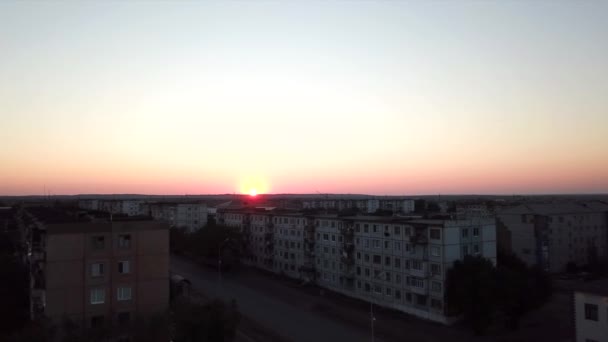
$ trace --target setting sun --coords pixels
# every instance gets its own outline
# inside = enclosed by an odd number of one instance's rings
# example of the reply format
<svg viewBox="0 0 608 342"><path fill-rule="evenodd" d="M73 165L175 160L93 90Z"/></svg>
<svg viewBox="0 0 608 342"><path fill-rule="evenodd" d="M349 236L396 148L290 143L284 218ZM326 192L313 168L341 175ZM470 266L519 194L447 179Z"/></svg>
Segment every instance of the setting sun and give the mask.
<svg viewBox="0 0 608 342"><path fill-rule="evenodd" d="M250 189L249 194L249 195L253 197L257 196L257 190L255 189Z"/></svg>

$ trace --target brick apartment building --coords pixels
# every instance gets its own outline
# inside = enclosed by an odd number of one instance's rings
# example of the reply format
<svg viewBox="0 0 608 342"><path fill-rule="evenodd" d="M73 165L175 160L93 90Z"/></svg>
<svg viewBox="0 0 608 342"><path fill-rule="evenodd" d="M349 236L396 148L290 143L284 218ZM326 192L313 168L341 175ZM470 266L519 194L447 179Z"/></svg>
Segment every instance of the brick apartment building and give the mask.
<svg viewBox="0 0 608 342"><path fill-rule="evenodd" d="M21 210L20 221L27 250L26 262L30 269L31 277L30 291L31 297L31 315L33 319L44 316L57 323L66 318L84 327L102 327L115 329L128 328L137 317L166 312L169 304L169 231L166 223L138 218L130 218L123 221L111 221L107 218L96 218L85 215L71 215L57 209L38 207Z"/></svg>

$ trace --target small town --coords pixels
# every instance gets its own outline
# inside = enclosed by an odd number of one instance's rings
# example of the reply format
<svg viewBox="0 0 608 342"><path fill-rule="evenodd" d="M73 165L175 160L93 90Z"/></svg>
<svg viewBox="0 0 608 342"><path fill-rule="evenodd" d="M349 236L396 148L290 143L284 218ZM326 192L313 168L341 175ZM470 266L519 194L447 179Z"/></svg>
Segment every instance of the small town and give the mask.
<svg viewBox="0 0 608 342"><path fill-rule="evenodd" d="M340 0L242 1L196 0L46 1L2 0L0 4L0 342L608 342L608 0L449 0Z"/></svg>

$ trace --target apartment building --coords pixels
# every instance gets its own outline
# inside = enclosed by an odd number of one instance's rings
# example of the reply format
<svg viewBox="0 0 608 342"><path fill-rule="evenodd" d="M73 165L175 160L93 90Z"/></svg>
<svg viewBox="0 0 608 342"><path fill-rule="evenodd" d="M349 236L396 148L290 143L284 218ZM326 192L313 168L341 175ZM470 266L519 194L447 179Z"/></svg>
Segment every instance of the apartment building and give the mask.
<svg viewBox="0 0 608 342"><path fill-rule="evenodd" d="M250 209L218 209L220 223L239 228L245 237L245 259L249 264L307 282L311 281L328 289L438 322L450 323L451 319L446 312L444 289L447 269L457 260L463 259L465 255L480 255L496 262L496 236L494 220L477 218L469 220L430 220L372 216L305 215L301 212L271 211L258 211Z"/></svg>
<svg viewBox="0 0 608 342"><path fill-rule="evenodd" d="M508 245L504 248L511 251L529 265L537 265L550 272L563 272L570 261L580 266L589 263L592 255L596 255L599 259L608 257L608 205L600 202L581 203L569 202L543 204L527 204L501 210L497 214L497 224L505 231L503 235L508 236Z"/></svg>
<svg viewBox="0 0 608 342"><path fill-rule="evenodd" d="M166 312L169 304L169 242L168 225L162 222L129 218L119 221L67 213L58 209L39 207L22 210L20 222L27 247L27 261L31 275L31 318L47 317L58 324L65 317L85 327L109 327L118 336L129 328L136 317Z"/></svg>
<svg viewBox="0 0 608 342"><path fill-rule="evenodd" d="M202 203L180 203L176 204L175 211L175 219L172 223L172 226L183 228L190 232L193 232L200 229L206 225L208 220L207 208L206 204Z"/></svg>
<svg viewBox="0 0 608 342"><path fill-rule="evenodd" d="M574 312L576 335L576 342L608 342L608 280L600 280L594 282L581 284L574 292Z"/></svg>
<svg viewBox="0 0 608 342"><path fill-rule="evenodd" d="M345 197L347 198L329 199L318 199L302 200L302 209L319 209L331 211L339 211L351 209L357 209L363 213L374 213L379 209L391 212L397 214L404 214L414 212L414 205L415 201L411 199L395 198L369 198Z"/></svg>

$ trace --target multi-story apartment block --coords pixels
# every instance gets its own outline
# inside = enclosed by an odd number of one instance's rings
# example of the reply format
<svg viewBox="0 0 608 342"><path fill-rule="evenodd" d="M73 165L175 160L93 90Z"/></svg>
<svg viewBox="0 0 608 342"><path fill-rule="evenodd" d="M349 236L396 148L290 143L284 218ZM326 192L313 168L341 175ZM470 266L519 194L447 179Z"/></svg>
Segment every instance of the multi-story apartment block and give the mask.
<svg viewBox="0 0 608 342"><path fill-rule="evenodd" d="M502 210L497 214L497 224L505 231L501 236L506 236L508 246L505 246L529 265L537 265L550 272L561 272L565 270L567 264L571 262L580 266L588 263L593 255L599 258L606 258L608 249L608 205L599 202L583 204L571 202L569 203L541 204L526 204Z"/></svg>
<svg viewBox="0 0 608 342"><path fill-rule="evenodd" d="M588 283L580 284L574 292L574 313L576 333L576 342L608 342L608 282L606 279Z"/></svg>
<svg viewBox="0 0 608 342"><path fill-rule="evenodd" d="M186 228L189 232L193 232L200 229L206 225L208 220L207 213L207 208L206 204L202 203L181 203L176 205L175 212L175 219L172 223L173 226L182 228Z"/></svg>
<svg viewBox="0 0 608 342"><path fill-rule="evenodd" d="M169 245L168 225L150 220L129 219L124 221L111 221L107 218L95 218L88 216L74 216L58 209L39 207L22 210L20 220L27 247L27 261L31 275L30 293L32 319L43 316L60 323L65 317L84 327L112 327L118 335L127 330L136 317L165 312L169 303Z"/></svg>
<svg viewBox="0 0 608 342"><path fill-rule="evenodd" d="M396 198L368 198L364 199L358 198L341 198L337 199L315 199L302 201L302 209L319 209L335 211L340 211L350 209L357 209L363 213L374 213L379 209L392 212L396 214L404 214L414 212L414 200L410 199Z"/></svg>
<svg viewBox="0 0 608 342"><path fill-rule="evenodd" d="M449 323L452 319L447 315L444 292L446 273L454 261L463 259L467 255L480 255L496 262L496 236L494 219L450 220L430 220L372 216L305 215L298 212L273 211L245 209L222 209L217 211L220 223L239 228L245 237L245 261L255 266L306 281L314 281L320 286L348 295L435 321Z"/></svg>

